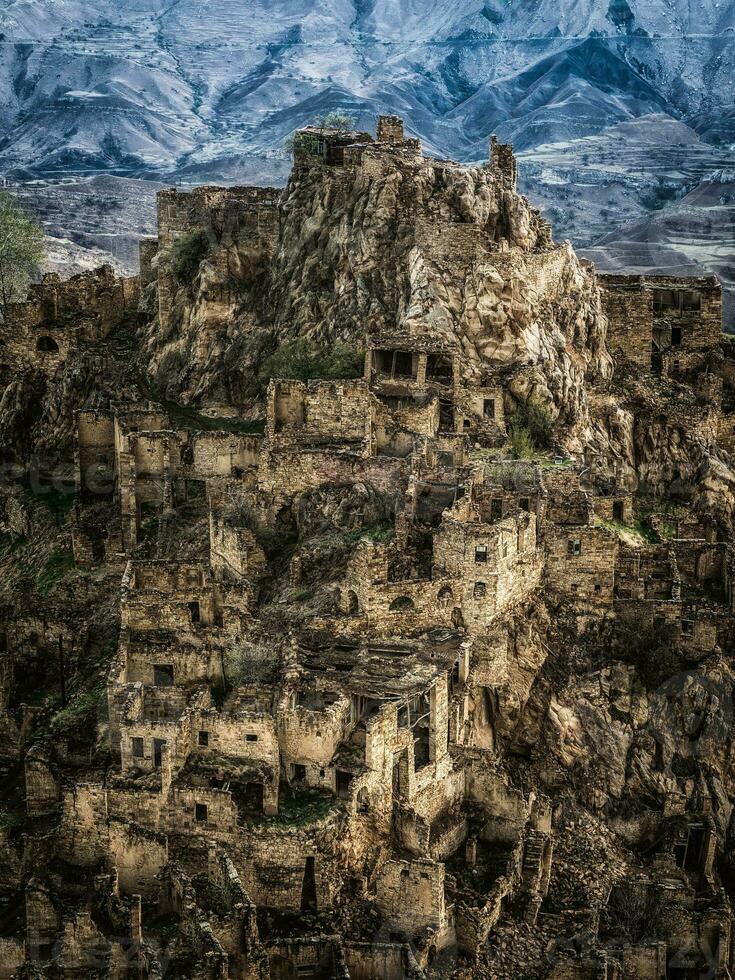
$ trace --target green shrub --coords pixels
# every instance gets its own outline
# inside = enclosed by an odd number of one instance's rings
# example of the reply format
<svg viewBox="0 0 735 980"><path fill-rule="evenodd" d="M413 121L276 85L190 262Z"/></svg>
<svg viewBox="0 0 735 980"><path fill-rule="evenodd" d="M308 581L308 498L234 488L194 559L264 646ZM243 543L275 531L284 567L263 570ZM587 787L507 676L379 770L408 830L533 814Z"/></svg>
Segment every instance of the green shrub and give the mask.
<svg viewBox="0 0 735 980"><path fill-rule="evenodd" d="M56 713L51 719L50 726L53 733L57 735L65 733L77 733L92 723L96 723L98 710L105 695L105 685L100 685L92 690L78 693L68 705Z"/></svg>
<svg viewBox="0 0 735 980"><path fill-rule="evenodd" d="M508 447L512 456L516 459L523 459L532 457L535 450L535 445L528 430L520 424L513 421L509 427L509 438Z"/></svg>
<svg viewBox="0 0 735 980"><path fill-rule="evenodd" d="M519 405L512 419L511 426L517 425L526 430L536 450L549 448L552 444L553 434L553 421L550 411L543 405L532 400Z"/></svg>
<svg viewBox="0 0 735 980"><path fill-rule="evenodd" d="M241 640L226 650L223 656L223 665L227 682L231 687L255 682L266 684L274 682L278 674L279 662L278 652L270 645L245 640Z"/></svg>
<svg viewBox="0 0 735 980"><path fill-rule="evenodd" d="M361 540L368 540L374 543L388 543L394 538L394 528L390 525L381 525L379 526L358 528L345 532L344 538L350 542L357 542Z"/></svg>
<svg viewBox="0 0 735 980"><path fill-rule="evenodd" d="M72 553L65 550L55 550L49 557L36 578L36 591L42 595L46 595L53 591L69 572L75 568L75 561Z"/></svg>
<svg viewBox="0 0 735 980"><path fill-rule="evenodd" d="M190 285L197 276L200 264L208 252L208 243L206 234L201 231L195 231L175 241L171 250L171 268L176 281L181 285Z"/></svg>
<svg viewBox="0 0 735 980"><path fill-rule="evenodd" d="M335 343L328 348L320 347L305 338L298 338L282 345L272 354L263 361L259 373L262 380L266 382L274 378L291 379L305 381L316 379L336 379L358 377L362 375L364 352L356 346L339 342Z"/></svg>

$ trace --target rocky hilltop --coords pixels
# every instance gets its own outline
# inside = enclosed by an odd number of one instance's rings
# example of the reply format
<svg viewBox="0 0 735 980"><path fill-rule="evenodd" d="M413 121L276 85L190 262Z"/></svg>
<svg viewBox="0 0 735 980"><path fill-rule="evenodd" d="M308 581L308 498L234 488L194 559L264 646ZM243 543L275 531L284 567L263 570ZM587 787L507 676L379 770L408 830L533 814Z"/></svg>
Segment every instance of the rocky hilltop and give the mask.
<svg viewBox="0 0 735 980"><path fill-rule="evenodd" d="M120 279L110 266L66 280L50 274L0 324L0 448L5 466L0 493L0 685L0 977L356 978L489 977L609 980L731 976L732 806L735 461L735 353L722 331L722 286L715 277L600 275L519 195L513 147L492 138L483 166L428 157L397 116L380 116L376 134L311 126L298 132L286 189L207 187L159 192L157 235L140 242L140 276Z"/></svg>

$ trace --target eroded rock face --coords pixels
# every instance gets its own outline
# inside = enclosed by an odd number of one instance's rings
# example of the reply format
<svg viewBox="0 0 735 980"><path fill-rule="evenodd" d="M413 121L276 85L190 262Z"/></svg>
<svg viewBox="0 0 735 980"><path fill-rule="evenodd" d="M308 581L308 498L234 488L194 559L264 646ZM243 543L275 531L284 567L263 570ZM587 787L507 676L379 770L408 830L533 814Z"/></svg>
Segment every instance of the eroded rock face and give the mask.
<svg viewBox="0 0 735 980"><path fill-rule="evenodd" d="M294 503L296 523L299 534L303 537L313 534L334 531L353 531L386 524L396 510L397 502L377 493L374 486L362 483L347 485L325 485L300 495Z"/></svg>
<svg viewBox="0 0 735 980"><path fill-rule="evenodd" d="M715 817L723 834L729 823L731 807L727 796L732 793L728 746L733 736L733 670L722 657L714 657L700 668L676 674L652 691L646 691L634 668L620 663L574 680L551 698L543 731L545 746L563 768L581 773L589 804L599 809L624 798L658 800L662 806L670 793L693 804L705 778L705 795L715 800Z"/></svg>
<svg viewBox="0 0 735 980"><path fill-rule="evenodd" d="M367 336L388 332L428 333L458 345L465 358L466 381L478 383L502 369L510 404L532 398L547 405L564 428L564 439L577 448L588 438L587 383L609 377L613 368L605 346L605 323L593 270L579 262L570 246L553 247L547 225L525 199L508 189L490 168L462 168L438 162L385 159L378 168L297 168L281 197L278 240L267 263L243 243L222 244L201 264L192 295L181 289L176 301L178 325L174 336L157 335L154 323L148 333L149 368L156 382L185 400L217 402L227 394L250 408L259 400L251 381L263 352L291 337L306 336L323 343L339 339L362 344ZM224 279L236 290L221 298Z"/></svg>

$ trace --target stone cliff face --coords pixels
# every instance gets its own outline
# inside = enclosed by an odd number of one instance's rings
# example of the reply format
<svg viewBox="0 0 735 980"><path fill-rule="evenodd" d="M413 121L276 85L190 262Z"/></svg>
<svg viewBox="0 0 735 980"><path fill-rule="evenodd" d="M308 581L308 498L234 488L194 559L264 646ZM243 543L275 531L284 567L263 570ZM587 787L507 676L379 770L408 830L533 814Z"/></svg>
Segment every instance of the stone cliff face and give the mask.
<svg viewBox="0 0 735 980"><path fill-rule="evenodd" d="M613 367L605 346L605 321L592 268L580 262L569 245L554 246L545 221L494 168L467 168L422 158L378 157L374 166L336 168L297 166L279 202L278 232L265 257L246 242L214 240L209 255L202 261L193 284L180 285L174 302L178 323L174 335L152 322L146 347L153 381L171 395L205 404L232 399L256 413L258 389L251 382L264 353L297 336L323 344L342 339L363 346L367 337L388 333L425 333L458 345L464 354L467 380L479 384L501 371L505 378L509 406L532 399L546 405L563 426L564 441L578 448L590 437L586 385L609 377Z"/></svg>

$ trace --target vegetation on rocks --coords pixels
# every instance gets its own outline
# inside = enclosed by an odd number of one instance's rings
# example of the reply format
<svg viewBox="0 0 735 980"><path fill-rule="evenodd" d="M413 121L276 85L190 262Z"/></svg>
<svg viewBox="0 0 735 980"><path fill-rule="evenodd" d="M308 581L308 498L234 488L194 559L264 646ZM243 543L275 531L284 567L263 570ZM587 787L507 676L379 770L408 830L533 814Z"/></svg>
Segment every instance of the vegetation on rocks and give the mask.
<svg viewBox="0 0 735 980"><path fill-rule="evenodd" d="M266 382L273 378L301 380L352 378L360 377L363 369L364 351L356 345L337 342L328 347L318 345L306 338L298 338L281 345L275 352L265 359L259 372L262 380Z"/></svg>
<svg viewBox="0 0 735 980"><path fill-rule="evenodd" d="M203 231L194 231L176 241L172 247L171 265L173 274L180 285L188 286L192 283L198 273L201 262L205 257L209 248L207 237Z"/></svg>

